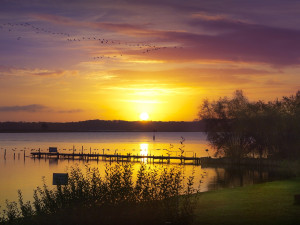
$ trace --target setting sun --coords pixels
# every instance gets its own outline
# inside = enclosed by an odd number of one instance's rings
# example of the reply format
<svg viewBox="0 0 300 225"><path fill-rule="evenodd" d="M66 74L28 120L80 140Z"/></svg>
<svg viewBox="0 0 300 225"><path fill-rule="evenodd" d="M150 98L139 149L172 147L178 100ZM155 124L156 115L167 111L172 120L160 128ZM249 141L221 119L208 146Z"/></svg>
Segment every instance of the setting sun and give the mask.
<svg viewBox="0 0 300 225"><path fill-rule="evenodd" d="M149 116L147 112L144 112L140 114L140 120L145 121L149 119Z"/></svg>

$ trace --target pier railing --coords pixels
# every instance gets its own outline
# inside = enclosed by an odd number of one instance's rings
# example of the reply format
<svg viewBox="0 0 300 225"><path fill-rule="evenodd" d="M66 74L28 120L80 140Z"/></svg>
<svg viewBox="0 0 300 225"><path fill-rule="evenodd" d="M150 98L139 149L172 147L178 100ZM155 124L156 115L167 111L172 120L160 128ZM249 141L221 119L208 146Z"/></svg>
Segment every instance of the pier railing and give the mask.
<svg viewBox="0 0 300 225"><path fill-rule="evenodd" d="M91 160L95 160L99 161L100 160L112 162L114 161L121 162L142 161L146 161L152 163L171 163L171 159L172 161L176 160L183 164L187 163L196 165L200 165L202 160L207 157L198 157L194 156L190 157L182 156L149 155L135 155L130 153L124 154L107 154L85 153L75 153L43 152L32 152L31 155L34 158L50 158L80 160L84 160L88 161Z"/></svg>

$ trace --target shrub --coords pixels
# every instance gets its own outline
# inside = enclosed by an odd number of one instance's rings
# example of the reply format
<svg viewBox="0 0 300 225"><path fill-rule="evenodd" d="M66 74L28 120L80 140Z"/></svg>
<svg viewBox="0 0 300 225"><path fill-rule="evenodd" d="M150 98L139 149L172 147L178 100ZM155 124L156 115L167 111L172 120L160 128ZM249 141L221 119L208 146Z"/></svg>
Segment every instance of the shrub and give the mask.
<svg viewBox="0 0 300 225"><path fill-rule="evenodd" d="M11 224L61 224L65 223L70 224L95 224L95 221L101 221L101 224L163 224L167 222L174 224L189 224L193 215L194 201L195 196L191 195L198 190L193 189L194 181L194 176L188 177L186 186L183 182L184 180L184 175L179 168L165 168L161 170L142 164L137 173L136 181L133 183L133 169L132 164L122 164L107 165L105 169L105 175L101 178L98 168L86 167L85 173L78 167L72 167L69 172L69 181L67 185L59 185L54 189L50 189L46 184L34 190L33 205L29 202L23 203L23 199L21 191L19 191L19 204L20 212L15 202L7 203L7 208L4 212L5 217L4 221Z"/></svg>

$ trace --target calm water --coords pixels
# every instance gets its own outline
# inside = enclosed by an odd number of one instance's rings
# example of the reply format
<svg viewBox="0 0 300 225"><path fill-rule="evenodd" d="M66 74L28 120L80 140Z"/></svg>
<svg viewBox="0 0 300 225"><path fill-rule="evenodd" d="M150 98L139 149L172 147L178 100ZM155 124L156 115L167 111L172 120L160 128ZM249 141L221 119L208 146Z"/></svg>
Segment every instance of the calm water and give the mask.
<svg viewBox="0 0 300 225"><path fill-rule="evenodd" d="M92 161L86 162L77 160L51 159L34 159L29 157L30 152L41 150L46 152L49 147L57 147L60 152L73 152L73 148L78 152L92 152L112 154L116 153L121 154L129 153L143 155L149 154L153 155L180 155L179 148L184 149L184 155L189 156L196 155L200 157L214 154L208 145L205 134L200 132L183 133L177 132L172 132L156 133L154 142L152 132L94 132L91 133L0 133L0 206L4 204L5 199L13 200L17 200L17 190L21 189L24 196L24 200L31 200L34 188L43 184L42 177L44 177L47 185L52 186L52 173L58 173L67 172L68 167L76 165L83 168L86 164L99 167L100 171L104 171L104 167L107 162L101 161ZM279 178L280 174L268 171L260 171L245 169L240 169L236 170L221 168L201 168L201 166L186 165L182 166L176 162L173 164L156 164L151 166L162 167L178 166L188 177L194 171L196 180L202 183L197 182L194 186L200 185L200 191L204 191L227 187L241 186ZM134 164L135 172L139 167L139 163ZM6 151L6 159L3 158ZM181 144L183 138L186 140ZM209 149L208 153L205 149ZM26 156L24 159L24 151Z"/></svg>

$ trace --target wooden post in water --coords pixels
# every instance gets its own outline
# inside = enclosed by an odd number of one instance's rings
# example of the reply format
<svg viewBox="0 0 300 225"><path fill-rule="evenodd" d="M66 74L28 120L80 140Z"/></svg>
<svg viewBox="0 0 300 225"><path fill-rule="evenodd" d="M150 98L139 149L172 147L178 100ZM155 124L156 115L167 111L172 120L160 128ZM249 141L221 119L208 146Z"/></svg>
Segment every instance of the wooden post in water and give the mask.
<svg viewBox="0 0 300 225"><path fill-rule="evenodd" d="M15 151L14 153L14 161L15 159Z"/></svg>
<svg viewBox="0 0 300 225"><path fill-rule="evenodd" d="M74 159L74 154L75 148L73 144L73 146L73 161Z"/></svg>
<svg viewBox="0 0 300 225"><path fill-rule="evenodd" d="M4 158L6 161L6 148L4 154Z"/></svg>

